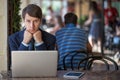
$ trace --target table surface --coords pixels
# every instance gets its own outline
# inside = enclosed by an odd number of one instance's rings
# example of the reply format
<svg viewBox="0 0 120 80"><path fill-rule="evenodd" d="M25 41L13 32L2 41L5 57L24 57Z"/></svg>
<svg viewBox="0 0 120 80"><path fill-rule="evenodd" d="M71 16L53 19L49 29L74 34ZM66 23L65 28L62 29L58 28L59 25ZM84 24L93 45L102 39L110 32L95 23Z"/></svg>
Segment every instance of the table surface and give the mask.
<svg viewBox="0 0 120 80"><path fill-rule="evenodd" d="M120 71L119 70L117 71L82 71L85 72L84 76L83 76L78 80L120 80ZM64 78L63 79L63 75L67 72L69 71L58 71L57 74L57 76L55 77L41 78L5 78L1 80L69 80Z"/></svg>

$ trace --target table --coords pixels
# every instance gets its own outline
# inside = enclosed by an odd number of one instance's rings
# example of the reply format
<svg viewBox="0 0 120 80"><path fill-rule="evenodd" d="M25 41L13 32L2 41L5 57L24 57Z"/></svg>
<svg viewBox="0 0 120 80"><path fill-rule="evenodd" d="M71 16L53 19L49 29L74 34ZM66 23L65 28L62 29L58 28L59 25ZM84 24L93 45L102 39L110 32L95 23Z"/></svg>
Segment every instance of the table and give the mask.
<svg viewBox="0 0 120 80"><path fill-rule="evenodd" d="M120 80L120 71L119 70L117 71L82 71L85 72L85 75L80 78L79 80ZM57 77L41 78L11 78L7 79L9 78L3 79L1 80L69 80L64 78L63 79L63 75L67 72L69 71L58 71L57 73Z"/></svg>

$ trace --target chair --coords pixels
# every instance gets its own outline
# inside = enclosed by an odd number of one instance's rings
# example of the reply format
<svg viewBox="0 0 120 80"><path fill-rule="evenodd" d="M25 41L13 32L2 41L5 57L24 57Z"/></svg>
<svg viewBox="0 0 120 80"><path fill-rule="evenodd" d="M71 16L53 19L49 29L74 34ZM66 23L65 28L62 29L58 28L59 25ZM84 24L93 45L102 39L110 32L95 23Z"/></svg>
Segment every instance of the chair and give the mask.
<svg viewBox="0 0 120 80"><path fill-rule="evenodd" d="M66 63L65 62L67 57L71 56L71 58L70 62L71 68L73 71L74 69L74 65L73 67L74 63L74 57L78 54L86 54L87 58L88 57L87 52L85 50L81 50L77 51L73 51L76 52L73 56L72 54L72 57L68 52L67 55L64 56L63 61L63 66L64 70L67 70ZM83 69L85 69L86 63L85 61L85 66L83 66ZM78 64L77 62L76 64Z"/></svg>
<svg viewBox="0 0 120 80"><path fill-rule="evenodd" d="M119 69L117 63L113 60L110 58L105 56L100 53L96 52L92 52L90 48L92 47L88 44L87 46L88 50L86 52L85 50L75 51L77 53L71 56L70 66L71 64L71 69L74 70L73 64L74 66L73 61L74 58L77 54L82 53L87 55L87 57L81 60L78 64L78 70L82 67L80 65L85 62L85 66L83 66L83 69L86 70L90 70L92 65L94 62L94 61L99 60L105 63L106 67L106 70L110 70L110 67L108 61L112 62L114 65L115 70L118 70ZM63 64L64 70L68 70L67 69L65 62L67 57L71 55L69 54L68 52L66 56L64 56L63 60Z"/></svg>
<svg viewBox="0 0 120 80"><path fill-rule="evenodd" d="M86 61L87 61L87 66L86 64L85 69L90 70L92 65L94 62L94 61L99 60L105 63L106 67L106 70L110 70L110 65L109 67L108 61L112 62L114 65L115 70L116 70L120 69L118 68L118 64L112 59L108 57L107 57L102 53L96 52L92 52L92 48L88 42L88 46L87 44L88 48L87 46L88 52L87 50L88 56L88 57L80 61L78 65L78 69L81 67L79 65Z"/></svg>
<svg viewBox="0 0 120 80"><path fill-rule="evenodd" d="M95 56L97 55L94 55L90 56L84 59L79 62L78 69L80 68L79 65L85 61L87 61L88 62L85 68L85 69L90 70L92 65L94 61L99 60L105 63L106 67L106 70L110 70L110 65L109 67L108 61L112 62L114 64L115 70L118 70L118 66L116 62L110 58L105 56L99 55ZM95 54L101 54L99 53L92 53Z"/></svg>

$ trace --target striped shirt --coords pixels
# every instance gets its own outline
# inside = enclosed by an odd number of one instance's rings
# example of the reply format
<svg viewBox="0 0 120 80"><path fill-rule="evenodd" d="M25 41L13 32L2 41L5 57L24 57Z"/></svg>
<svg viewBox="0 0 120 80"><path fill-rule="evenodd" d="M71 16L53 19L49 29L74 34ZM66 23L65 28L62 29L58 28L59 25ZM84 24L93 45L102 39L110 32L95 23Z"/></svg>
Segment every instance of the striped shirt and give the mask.
<svg viewBox="0 0 120 80"><path fill-rule="evenodd" d="M70 67L70 64L67 63L70 63L71 56L75 54L75 53L77 53L72 51L82 50L86 50L87 38L87 36L85 30L76 28L77 27L73 24L67 24L65 27L60 30L56 32L56 41L58 49L59 55L59 60L58 65L59 69L61 67L63 67L63 57L67 54L65 53L70 53L70 56L66 58L66 59L65 63L69 65L67 65L65 66ZM81 59L85 58L87 56L84 54L79 54L74 57L74 60L75 58L74 63L78 63L80 60ZM77 66L76 64L72 65L77 67Z"/></svg>

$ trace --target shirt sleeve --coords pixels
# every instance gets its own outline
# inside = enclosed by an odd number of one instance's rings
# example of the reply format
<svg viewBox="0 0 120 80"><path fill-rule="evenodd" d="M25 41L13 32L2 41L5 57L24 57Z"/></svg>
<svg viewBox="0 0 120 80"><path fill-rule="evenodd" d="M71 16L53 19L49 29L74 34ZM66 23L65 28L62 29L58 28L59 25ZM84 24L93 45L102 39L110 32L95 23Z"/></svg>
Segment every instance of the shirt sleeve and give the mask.
<svg viewBox="0 0 120 80"><path fill-rule="evenodd" d="M28 44L26 44L22 42L21 41L20 48L19 46L18 50L28 50L29 47Z"/></svg>
<svg viewBox="0 0 120 80"><path fill-rule="evenodd" d="M39 42L41 43L36 43L34 44L36 47L41 45L45 42Z"/></svg>
<svg viewBox="0 0 120 80"><path fill-rule="evenodd" d="M23 42L22 43L23 45L27 47L29 46L29 45Z"/></svg>
<svg viewBox="0 0 120 80"><path fill-rule="evenodd" d="M35 49L38 50L47 50L47 48L44 42L39 43L35 44Z"/></svg>

